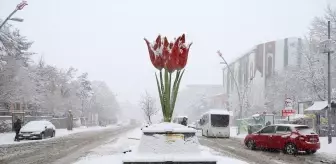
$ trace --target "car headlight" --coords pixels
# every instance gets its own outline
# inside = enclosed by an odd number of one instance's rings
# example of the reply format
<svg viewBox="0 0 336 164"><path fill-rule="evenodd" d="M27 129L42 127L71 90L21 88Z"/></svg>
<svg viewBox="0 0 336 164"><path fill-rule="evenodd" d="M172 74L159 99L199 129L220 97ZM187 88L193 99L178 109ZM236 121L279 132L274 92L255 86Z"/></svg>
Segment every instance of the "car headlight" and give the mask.
<svg viewBox="0 0 336 164"><path fill-rule="evenodd" d="M38 131L36 132L32 132L32 134L36 135L42 133Z"/></svg>

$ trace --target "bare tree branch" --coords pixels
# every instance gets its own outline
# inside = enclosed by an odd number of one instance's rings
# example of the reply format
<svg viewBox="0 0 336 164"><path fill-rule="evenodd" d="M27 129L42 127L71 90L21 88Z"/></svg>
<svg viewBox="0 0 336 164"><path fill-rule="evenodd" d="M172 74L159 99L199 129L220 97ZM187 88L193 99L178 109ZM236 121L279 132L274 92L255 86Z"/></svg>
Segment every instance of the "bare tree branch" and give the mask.
<svg viewBox="0 0 336 164"><path fill-rule="evenodd" d="M156 106L155 100L146 90L145 95L143 95L140 101L140 106L144 113L144 116L148 124L152 124L152 116L153 116L158 112L158 108Z"/></svg>

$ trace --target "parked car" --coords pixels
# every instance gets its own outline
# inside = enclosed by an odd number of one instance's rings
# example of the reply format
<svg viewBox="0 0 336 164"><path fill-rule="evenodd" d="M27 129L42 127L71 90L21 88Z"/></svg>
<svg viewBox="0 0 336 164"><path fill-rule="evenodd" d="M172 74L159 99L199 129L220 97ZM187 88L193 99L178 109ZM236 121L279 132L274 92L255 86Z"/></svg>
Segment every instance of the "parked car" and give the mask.
<svg viewBox="0 0 336 164"><path fill-rule="evenodd" d="M19 139L44 139L48 137L55 137L55 127L51 122L43 120L39 121L31 121L29 122L21 128L19 135Z"/></svg>
<svg viewBox="0 0 336 164"><path fill-rule="evenodd" d="M257 148L268 149L282 150L288 154L295 154L299 151L305 151L309 154L315 153L320 147L319 136L312 129L305 125L289 124L277 124L273 125L267 126L256 132L249 134L245 137L244 143L249 149L253 150Z"/></svg>
<svg viewBox="0 0 336 164"><path fill-rule="evenodd" d="M196 130L179 124L173 123L162 123L158 124L153 124L142 129L143 134L140 140L140 143L136 150L133 151L129 150L123 152L126 153L123 159L123 164L157 164L161 163L180 164L184 163L187 164L216 164L218 160L213 157L208 156L204 156L199 148L199 144L198 139L196 135ZM132 153L127 154L129 152L134 152Z"/></svg>

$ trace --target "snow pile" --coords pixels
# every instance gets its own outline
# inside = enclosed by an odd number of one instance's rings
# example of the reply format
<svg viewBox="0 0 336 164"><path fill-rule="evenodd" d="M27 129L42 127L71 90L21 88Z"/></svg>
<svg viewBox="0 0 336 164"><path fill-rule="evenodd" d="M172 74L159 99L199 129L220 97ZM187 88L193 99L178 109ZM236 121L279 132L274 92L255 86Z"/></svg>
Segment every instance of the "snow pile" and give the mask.
<svg viewBox="0 0 336 164"><path fill-rule="evenodd" d="M195 129L186 127L186 126L179 124L163 122L164 123L154 124L148 127L143 129L143 132L146 133L157 133L166 132L189 133L195 133L196 131Z"/></svg>
<svg viewBox="0 0 336 164"><path fill-rule="evenodd" d="M221 156L221 153L218 152L208 147L204 146L199 146L201 150L202 154L202 155L206 156L213 157L216 159L217 159L217 164L249 164L245 162L234 158L224 157L226 156Z"/></svg>
<svg viewBox="0 0 336 164"><path fill-rule="evenodd" d="M246 137L247 133L244 133L237 135L238 127L230 127L230 137L244 139Z"/></svg>
<svg viewBox="0 0 336 164"><path fill-rule="evenodd" d="M174 136L170 136L174 139L170 140L169 137L171 137L166 135L160 134L148 135L144 134L141 139L141 142L138 151L140 153L145 153L166 154L172 154L170 153L178 154L191 153L195 154L196 153L200 153L198 146L199 144L196 135L184 139L182 134L181 139L179 135Z"/></svg>
<svg viewBox="0 0 336 164"><path fill-rule="evenodd" d="M134 153L132 152L126 154L122 153L128 150L136 150L140 139L142 135L142 131L138 128L128 132L125 136L120 136L120 138L113 138L110 140L104 145L103 145L91 150L89 154L85 157L80 158L79 161L75 162L74 164L109 164L113 163L114 164L122 164L122 161L123 157L129 154L130 154Z"/></svg>
<svg viewBox="0 0 336 164"><path fill-rule="evenodd" d="M125 154L121 152L130 147L133 150L137 149L137 148L140 143L139 138L143 135L139 128L134 130L129 132L125 135L127 136L122 136L118 139L112 139L106 144L96 148L91 151L87 156L82 158L78 161L73 164L112 164L110 163L117 164L122 164L122 161L127 158L137 153L131 152ZM240 164L246 164L248 163L235 159L221 156L221 154L207 147L203 146L198 146L197 149L200 150L200 155L206 158L211 159L216 159L218 164L225 164L229 163ZM184 154L180 154L186 159L196 159L199 157ZM163 159L159 155L153 154L152 159L159 158ZM147 155L145 159L147 161L151 159ZM179 155L174 157L176 159L180 158Z"/></svg>
<svg viewBox="0 0 336 164"><path fill-rule="evenodd" d="M99 155L100 156L105 155L120 154L124 152L129 150L133 150L137 149L138 144L142 134L141 130L137 128L137 129L127 132L125 136L121 136L121 138L113 138L105 143L105 144L101 146L91 150L89 154L91 156L95 156Z"/></svg>
<svg viewBox="0 0 336 164"><path fill-rule="evenodd" d="M171 123L162 123L158 124L155 124L143 129L143 134L138 148L135 153L131 155L124 159L126 161L144 161L142 162L151 161L210 161L214 161L214 159L203 157L198 147L199 143L197 138L195 129L189 128L185 126L179 124ZM192 156L193 158L188 157Z"/></svg>
<svg viewBox="0 0 336 164"><path fill-rule="evenodd" d="M321 154L319 153L326 155L330 155L335 157L336 155L336 137L331 138L333 139L331 144L328 144L328 137L321 137L319 138L320 140L321 147L317 152L317 154Z"/></svg>

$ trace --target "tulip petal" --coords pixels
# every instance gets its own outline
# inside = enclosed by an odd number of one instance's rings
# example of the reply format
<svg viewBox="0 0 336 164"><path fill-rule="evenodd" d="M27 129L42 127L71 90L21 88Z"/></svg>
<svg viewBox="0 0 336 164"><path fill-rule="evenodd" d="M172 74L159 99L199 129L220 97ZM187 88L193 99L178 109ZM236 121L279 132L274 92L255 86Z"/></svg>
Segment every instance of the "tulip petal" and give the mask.
<svg viewBox="0 0 336 164"><path fill-rule="evenodd" d="M155 61L155 55L153 50L151 46L151 43L145 38L144 37L145 42L146 42L149 54L151 62L152 62L153 66L156 66L154 65Z"/></svg>
<svg viewBox="0 0 336 164"><path fill-rule="evenodd" d="M155 42L153 49L156 50L161 47L161 35L158 35L158 36Z"/></svg>
<svg viewBox="0 0 336 164"><path fill-rule="evenodd" d="M185 34L182 34L180 41L183 43L185 43Z"/></svg>

